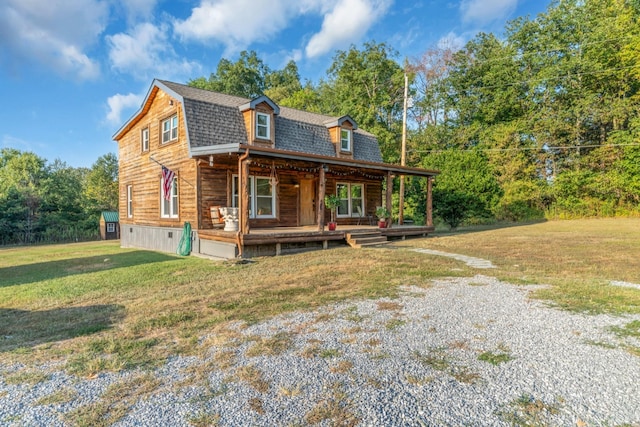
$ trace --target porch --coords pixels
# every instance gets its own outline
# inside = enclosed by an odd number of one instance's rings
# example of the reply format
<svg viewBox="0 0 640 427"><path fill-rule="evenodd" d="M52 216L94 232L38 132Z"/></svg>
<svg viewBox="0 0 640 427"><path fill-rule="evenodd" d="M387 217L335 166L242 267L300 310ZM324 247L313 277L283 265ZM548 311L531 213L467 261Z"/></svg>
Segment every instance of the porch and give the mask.
<svg viewBox="0 0 640 427"><path fill-rule="evenodd" d="M317 226L278 227L264 228L252 228L250 234L246 234L218 229L203 229L196 231L200 240L201 252L206 253L206 247L215 248L222 244L227 251L235 249L237 257L246 257L278 255L306 250L323 249L349 245L353 247L360 247L387 243L389 239L404 239L408 237L423 237L433 232L435 228L431 226L401 225L394 224L389 228L380 228L376 226L362 225L339 225L335 231L319 230ZM222 256L215 253L208 253L213 256Z"/></svg>

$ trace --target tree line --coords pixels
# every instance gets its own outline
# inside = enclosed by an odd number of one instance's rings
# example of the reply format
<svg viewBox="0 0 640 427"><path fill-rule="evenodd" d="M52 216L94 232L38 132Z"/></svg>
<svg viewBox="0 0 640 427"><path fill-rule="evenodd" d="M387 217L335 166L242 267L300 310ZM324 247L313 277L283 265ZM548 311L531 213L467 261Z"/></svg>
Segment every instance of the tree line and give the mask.
<svg viewBox="0 0 640 427"><path fill-rule="evenodd" d="M407 165L441 170L434 187L434 207L437 218L453 227L466 223L502 220L640 215L640 0L557 0L535 18L521 17L506 24L503 34L479 33L461 48L443 45L428 47L416 58L402 58L389 44L372 41L336 52L326 74L315 83L301 78L294 60L278 70L270 69L254 51L243 51L235 62L222 58L213 74L188 81L191 86L251 98L265 94L280 105L334 116L351 115L361 127L378 136L384 160L393 164L400 161L405 72L409 78L412 103L409 109ZM100 157L91 168L74 168L57 159L52 164L32 153L7 148L0 150L0 244L17 244L97 238L100 211L118 209L117 157L113 153ZM404 216L418 224L424 222L424 183L418 177L406 181ZM394 214L398 212L397 190L394 192Z"/></svg>
<svg viewBox="0 0 640 427"><path fill-rule="evenodd" d="M640 0L556 0L539 16L518 18L506 24L503 34L479 33L461 48L443 45L428 47L419 57L399 59L398 53L388 44L371 42L336 53L326 75L317 82L301 81L296 62L290 61L282 70L272 70L252 51L242 52L236 63L223 58L210 76L190 80L192 86L251 98L264 94L280 105L331 115L351 115L361 127L377 135L386 162L399 163L405 73L409 75L412 105L409 109L407 165L442 170L434 186L435 213L452 227L464 222L631 215L640 215L640 24ZM418 180L408 180L405 199L405 216L419 222L424 220L424 185Z"/></svg>
<svg viewBox="0 0 640 427"><path fill-rule="evenodd" d="M90 240L99 238L99 221L101 212L107 210L117 210L118 194L118 161L116 155L111 153L98 158L91 168L77 168L71 167L61 160L56 160L51 163L33 153L4 147L0 152L0 245L19 244L50 243Z"/></svg>

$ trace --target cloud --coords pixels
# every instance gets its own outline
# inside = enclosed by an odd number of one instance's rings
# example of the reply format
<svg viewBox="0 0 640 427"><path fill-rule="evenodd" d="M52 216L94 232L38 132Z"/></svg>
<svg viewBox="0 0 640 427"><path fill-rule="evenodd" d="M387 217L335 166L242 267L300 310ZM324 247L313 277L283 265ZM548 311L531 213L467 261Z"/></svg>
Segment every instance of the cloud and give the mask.
<svg viewBox="0 0 640 427"><path fill-rule="evenodd" d="M202 0L199 6L193 9L190 17L185 20L174 20L174 31L177 35L186 40L194 40L203 42L218 41L225 45L228 50L241 50L253 42L266 40L286 26L290 18L309 6L309 2L304 2L299 3L294 0L278 0L266 1L244 0Z"/></svg>
<svg viewBox="0 0 640 427"><path fill-rule="evenodd" d="M122 124L122 114L124 110L130 110L140 106L144 100L144 96L131 93L127 94L128 95L117 94L110 97L107 100L109 110L105 119L110 123L116 125Z"/></svg>
<svg viewBox="0 0 640 427"><path fill-rule="evenodd" d="M255 42L267 42L279 32L287 27L293 19L303 16L316 15L323 17L323 23L320 32L312 36L306 48L306 56L313 57L321 55L336 47L341 47L358 41L381 16L387 12L393 0L276 0L266 1L244 0L201 0L199 6L192 9L191 15L185 20L176 19L173 23L175 34L185 41L196 41L204 43L217 42L225 46L227 53L240 51Z"/></svg>
<svg viewBox="0 0 640 427"><path fill-rule="evenodd" d="M85 49L94 43L105 28L109 12L107 3L100 0L66 0L62 3L48 0L4 0L0 6L0 47L7 52L13 67L33 62L40 63L60 74L88 80L97 77L100 71L98 64L85 53Z"/></svg>
<svg viewBox="0 0 640 427"><path fill-rule="evenodd" d="M449 32L449 33L439 39L437 43L437 47L441 49L450 49L454 51L458 51L462 49L465 45L466 41L464 37L453 32Z"/></svg>
<svg viewBox="0 0 640 427"><path fill-rule="evenodd" d="M463 22L468 23L473 23L479 25L484 25L497 20L503 20L513 12L517 6L518 0L463 0L460 6L460 10Z"/></svg>
<svg viewBox="0 0 640 427"><path fill-rule="evenodd" d="M324 54L336 48L342 47L359 40L378 19L386 12L389 7L391 2L387 0L340 0L330 12L325 15L321 31L312 37L306 47L305 52L307 57L313 58Z"/></svg>
<svg viewBox="0 0 640 427"><path fill-rule="evenodd" d="M142 18L147 19L151 18L154 10L158 0L120 0L120 4L125 11L127 15L129 22L135 22L138 18Z"/></svg>
<svg viewBox="0 0 640 427"><path fill-rule="evenodd" d="M192 75L195 70L199 70L200 66L194 62L190 62L184 59L180 59L168 41L169 29L167 25L156 26L150 23L141 23L126 33L120 33L106 37L109 48L109 58L112 69L122 73L126 73L144 81L154 77L169 78L179 78Z"/></svg>

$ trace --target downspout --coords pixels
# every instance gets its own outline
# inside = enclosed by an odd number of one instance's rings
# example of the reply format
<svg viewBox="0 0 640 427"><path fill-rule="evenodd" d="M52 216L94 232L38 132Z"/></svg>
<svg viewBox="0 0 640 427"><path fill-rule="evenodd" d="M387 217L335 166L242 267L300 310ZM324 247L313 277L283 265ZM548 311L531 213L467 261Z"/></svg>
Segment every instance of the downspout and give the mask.
<svg viewBox="0 0 640 427"><path fill-rule="evenodd" d="M236 234L236 243L238 247L239 253L238 257L242 258L243 246L243 240L242 235L244 228L244 215L243 211L245 207L243 205L243 198L241 194L240 188L238 188L238 196L239 218L238 216L239 224L238 231ZM241 187L241 183L243 182L242 163L249 157L250 151L247 147L245 153L238 158L238 187Z"/></svg>

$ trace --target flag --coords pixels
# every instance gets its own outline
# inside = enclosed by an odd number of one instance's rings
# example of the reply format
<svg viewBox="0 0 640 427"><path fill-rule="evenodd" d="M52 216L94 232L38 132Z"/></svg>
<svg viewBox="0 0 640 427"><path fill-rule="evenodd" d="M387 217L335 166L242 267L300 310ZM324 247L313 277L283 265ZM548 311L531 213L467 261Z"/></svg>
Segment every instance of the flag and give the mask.
<svg viewBox="0 0 640 427"><path fill-rule="evenodd" d="M162 181L163 195L166 200L171 200L171 193L173 182L175 177L175 173L169 169L162 165Z"/></svg>

